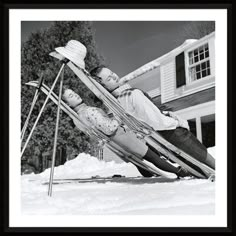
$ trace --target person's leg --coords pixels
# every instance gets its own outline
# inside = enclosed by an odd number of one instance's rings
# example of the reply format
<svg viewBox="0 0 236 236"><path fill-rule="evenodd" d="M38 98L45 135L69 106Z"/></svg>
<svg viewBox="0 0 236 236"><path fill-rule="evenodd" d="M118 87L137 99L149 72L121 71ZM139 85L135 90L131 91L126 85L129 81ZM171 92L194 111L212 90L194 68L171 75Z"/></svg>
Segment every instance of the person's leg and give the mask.
<svg viewBox="0 0 236 236"><path fill-rule="evenodd" d="M207 165L212 168L215 169L215 159L207 152L207 148L189 131L186 129L178 127L178 128L174 130L158 131L165 139L174 145L193 157Z"/></svg>
<svg viewBox="0 0 236 236"><path fill-rule="evenodd" d="M127 132L123 130L124 129L119 127L116 134L112 137L110 138L125 150L135 155L152 163L159 168L165 171L171 172L176 174L181 177L183 177L187 175L184 170L177 168L173 166L165 160L161 159L160 155L159 155L151 150L144 142L137 138L135 134L131 132Z"/></svg>
<svg viewBox="0 0 236 236"><path fill-rule="evenodd" d="M137 136L133 133L128 131L125 131L123 128L119 127L115 135L111 137L112 140L122 148L128 152L129 152L141 158L146 154L148 148L144 141L142 141L136 137Z"/></svg>
<svg viewBox="0 0 236 236"><path fill-rule="evenodd" d="M172 165L165 160L160 157L157 153L153 151L149 148L148 148L147 152L143 158L148 161L152 163L159 168L165 171L174 173L181 177L184 177L189 175L189 173L188 173L183 169L178 168Z"/></svg>

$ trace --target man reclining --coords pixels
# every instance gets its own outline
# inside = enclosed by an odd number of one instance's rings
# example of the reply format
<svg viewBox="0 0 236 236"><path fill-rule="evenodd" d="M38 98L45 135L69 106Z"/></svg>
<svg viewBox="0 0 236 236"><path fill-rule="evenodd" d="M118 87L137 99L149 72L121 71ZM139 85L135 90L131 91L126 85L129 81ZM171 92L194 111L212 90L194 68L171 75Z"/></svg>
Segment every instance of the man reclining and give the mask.
<svg viewBox="0 0 236 236"><path fill-rule="evenodd" d="M207 165L213 169L215 169L215 159L207 152L207 148L189 131L189 126L187 121L181 118L172 112L167 112L166 115L161 112L155 104L146 96L144 94L141 90L137 89L127 89L121 92L117 93L119 85L119 76L104 66L99 66L90 71L90 74L109 91L115 96L117 97L117 99L126 112L143 122L149 125L155 130L159 133L168 141L188 154L195 158L199 161Z"/></svg>

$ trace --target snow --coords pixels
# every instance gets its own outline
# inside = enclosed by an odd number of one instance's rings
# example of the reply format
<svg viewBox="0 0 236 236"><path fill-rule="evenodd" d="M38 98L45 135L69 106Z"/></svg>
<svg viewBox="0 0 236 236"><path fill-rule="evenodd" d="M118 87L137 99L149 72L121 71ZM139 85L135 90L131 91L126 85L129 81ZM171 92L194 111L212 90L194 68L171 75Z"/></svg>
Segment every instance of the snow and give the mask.
<svg viewBox="0 0 236 236"><path fill-rule="evenodd" d="M54 169L54 177L57 178L90 178L88 177L99 175L99 176L104 177L110 176L117 173L122 175L129 176L137 176L139 173L136 169L131 163L127 163L123 162L118 164L113 161L107 162L103 161L99 161L96 157L90 156L89 154L81 153L78 157L72 160L68 161L63 165L59 166ZM38 175L42 178L44 178L48 179L50 174L50 169L46 169L45 171Z"/></svg>
<svg viewBox="0 0 236 236"><path fill-rule="evenodd" d="M54 181L59 184L53 184L52 193L52 197L47 196L50 168L39 174L34 174L22 175L21 180L21 210L23 215L123 215L189 215L212 215L215 211L215 183L208 180L186 178L179 180L169 180L158 177L146 178L137 177L141 175L132 164L123 162L122 163L99 161L98 159L87 154L81 153L75 159L68 161L62 166L55 167L54 172ZM59 179L84 178L89 178L93 176L107 177L117 174L130 178L116 178L120 181L110 181L100 182L98 180L89 181L60 183ZM208 150L213 154L214 148Z"/></svg>
<svg viewBox="0 0 236 236"><path fill-rule="evenodd" d="M210 147L209 149L208 147L208 151L214 158L215 156L215 147Z"/></svg>

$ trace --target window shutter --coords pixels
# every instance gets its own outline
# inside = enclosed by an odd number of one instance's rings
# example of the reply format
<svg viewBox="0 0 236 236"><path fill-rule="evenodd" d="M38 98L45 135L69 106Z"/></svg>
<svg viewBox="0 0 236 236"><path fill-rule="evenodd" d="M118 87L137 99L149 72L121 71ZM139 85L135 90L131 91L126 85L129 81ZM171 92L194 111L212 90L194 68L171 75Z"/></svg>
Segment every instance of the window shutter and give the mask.
<svg viewBox="0 0 236 236"><path fill-rule="evenodd" d="M177 88L182 86L186 84L185 67L185 63L184 52L182 52L182 53L177 56L176 56L175 60L176 64L176 86Z"/></svg>

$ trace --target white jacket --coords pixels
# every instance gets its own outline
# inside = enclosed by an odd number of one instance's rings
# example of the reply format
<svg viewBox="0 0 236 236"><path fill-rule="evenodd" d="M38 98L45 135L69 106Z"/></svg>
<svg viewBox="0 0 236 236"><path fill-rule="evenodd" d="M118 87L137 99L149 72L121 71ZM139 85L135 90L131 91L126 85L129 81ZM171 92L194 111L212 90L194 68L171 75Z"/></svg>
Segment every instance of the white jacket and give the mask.
<svg viewBox="0 0 236 236"><path fill-rule="evenodd" d="M125 90L121 92L117 99L120 103L127 113L149 125L155 130L170 130L175 129L180 126L183 127L180 121L185 122L182 121L188 122L178 117L179 119L167 116L161 113L157 106L154 105L143 93L143 92L138 89L134 89L132 90Z"/></svg>

